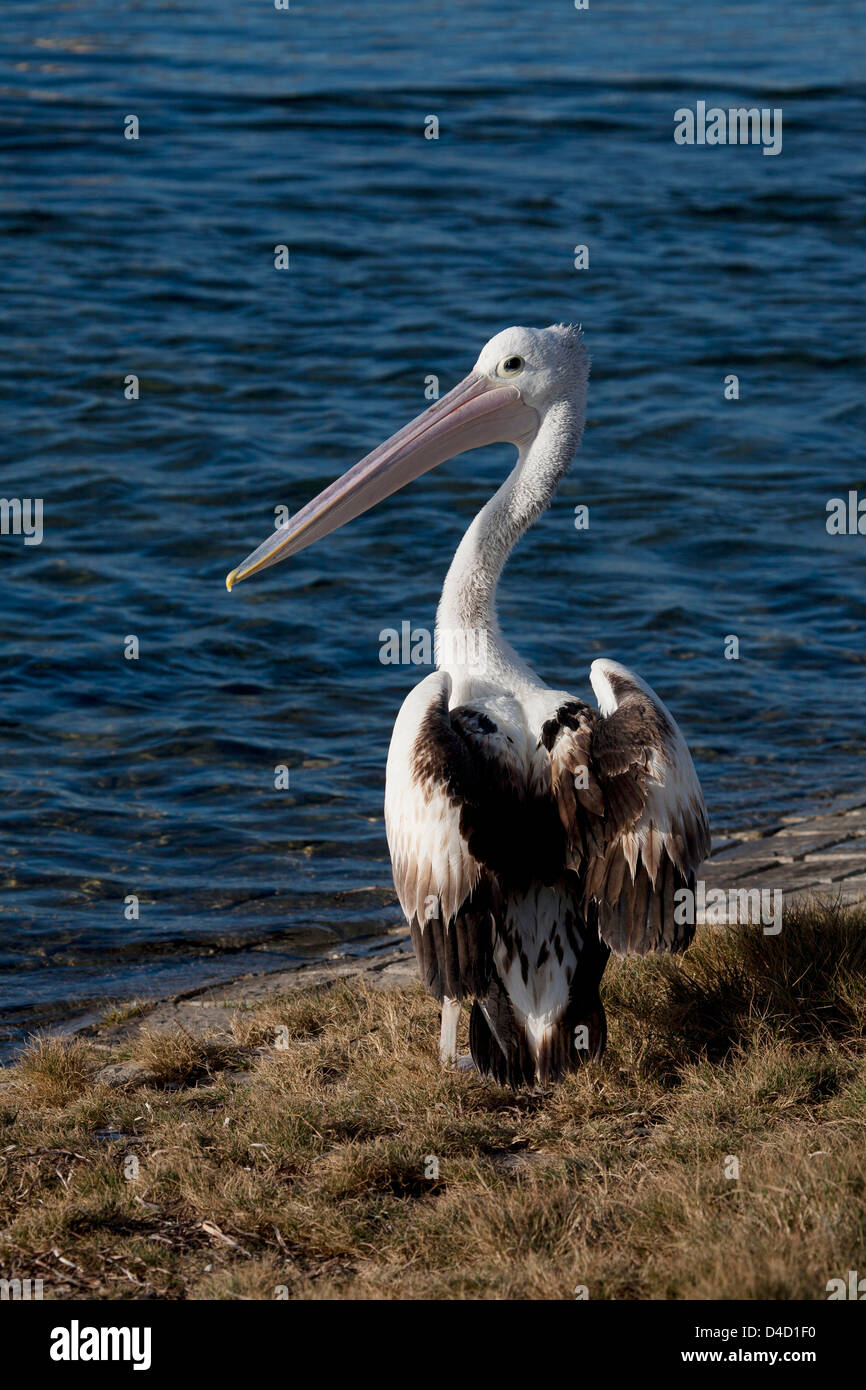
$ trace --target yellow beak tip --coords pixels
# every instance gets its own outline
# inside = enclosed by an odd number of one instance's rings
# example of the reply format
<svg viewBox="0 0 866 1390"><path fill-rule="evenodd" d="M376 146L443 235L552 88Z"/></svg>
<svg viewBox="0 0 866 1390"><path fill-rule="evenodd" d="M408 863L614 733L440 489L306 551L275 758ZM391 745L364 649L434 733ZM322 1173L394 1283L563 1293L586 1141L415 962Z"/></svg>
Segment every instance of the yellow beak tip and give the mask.
<svg viewBox="0 0 866 1390"><path fill-rule="evenodd" d="M225 580L227 591L231 592L237 576L237 569L234 569L227 575Z"/></svg>

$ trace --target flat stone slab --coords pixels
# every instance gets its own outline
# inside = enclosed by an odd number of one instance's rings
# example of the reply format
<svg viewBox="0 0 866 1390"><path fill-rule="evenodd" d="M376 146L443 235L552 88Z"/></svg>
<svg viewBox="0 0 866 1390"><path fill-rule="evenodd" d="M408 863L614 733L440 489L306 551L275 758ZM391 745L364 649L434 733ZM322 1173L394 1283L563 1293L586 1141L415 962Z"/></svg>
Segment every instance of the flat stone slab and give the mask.
<svg viewBox="0 0 866 1390"><path fill-rule="evenodd" d="M286 970L243 975L231 981L182 993L167 999L153 1001L142 1013L112 1025L90 1023L83 1026L70 1025L62 1031L93 1039L112 1046L145 1030L161 1031L179 1027L196 1037L205 1034L230 1035L232 1015L238 1010L280 994L314 985L329 985L340 979L362 976L374 987L404 987L418 981L410 937L408 932L391 935L385 948L375 954L362 957L343 956ZM110 1085L124 1085L130 1078L120 1071L116 1079L107 1066L103 1079Z"/></svg>
<svg viewBox="0 0 866 1390"><path fill-rule="evenodd" d="M818 815L785 816L779 826L768 833L754 832L727 839L699 871L707 889L726 891L733 907L734 895L750 890L781 891L785 905L813 897L853 904L866 896L866 793L836 798ZM717 920L734 922L742 920L735 910Z"/></svg>

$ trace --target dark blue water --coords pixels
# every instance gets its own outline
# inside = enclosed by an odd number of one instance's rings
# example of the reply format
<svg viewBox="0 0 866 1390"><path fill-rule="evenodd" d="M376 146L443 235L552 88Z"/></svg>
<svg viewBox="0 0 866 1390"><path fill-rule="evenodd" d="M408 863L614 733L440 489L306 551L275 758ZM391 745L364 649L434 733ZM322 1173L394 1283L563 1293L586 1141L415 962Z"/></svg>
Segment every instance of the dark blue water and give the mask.
<svg viewBox="0 0 866 1390"><path fill-rule="evenodd" d="M554 507L522 545L507 573L500 608L507 633L551 682L586 696L588 664L601 653L633 665L673 708L693 747L716 831L763 822L863 780L866 538L827 535L826 500L866 484L861 445L864 416L864 15L858 3L600 3L578 13L566 0L450 0L293 1L288 14L263 1L13 3L3 5L2 52L2 496L44 498L43 544L2 536L0 735L0 1004L8 1036L70 1004L157 992L367 939L396 923L380 806L388 735L404 692L424 671L379 663L382 628L431 625L441 582L461 532L511 464L507 449L490 449L445 466L339 534L228 596L223 575L271 530L275 504L296 507L422 406L426 375L452 386L490 335L509 324L581 319L594 362L585 445ZM783 151L675 146L673 111L696 103L782 107ZM575 244L590 245L590 270L572 268ZM726 374L740 376L740 401L724 401ZM290 270L274 270L276 244L290 246ZM574 530L576 504L590 506L589 531ZM725 635L739 636L740 660L724 660ZM140 140L122 138L126 115L139 116ZM140 400L123 399L127 374L140 377ZM290 790L274 789L276 765L290 768ZM138 921L124 918L127 895L141 899ZM423 138L429 114L440 119L439 141ZM139 637L139 660L124 659L127 636Z"/></svg>

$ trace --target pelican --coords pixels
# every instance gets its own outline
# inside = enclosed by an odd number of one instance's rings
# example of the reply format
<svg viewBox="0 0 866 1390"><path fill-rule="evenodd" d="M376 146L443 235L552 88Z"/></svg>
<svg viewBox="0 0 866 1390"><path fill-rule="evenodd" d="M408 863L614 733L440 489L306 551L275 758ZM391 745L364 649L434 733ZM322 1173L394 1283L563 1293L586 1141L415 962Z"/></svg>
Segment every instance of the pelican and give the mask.
<svg viewBox="0 0 866 1390"><path fill-rule="evenodd" d="M472 1062L481 1074L509 1087L545 1085L603 1052L607 1031L599 984L610 954L683 951L695 932L684 891L694 893L695 873L711 846L705 806L690 753L674 718L646 682L614 660L594 660L588 676L598 707L541 681L503 636L497 619L496 592L501 571L516 542L547 506L582 441L589 364L580 327L553 325L545 329L510 327L490 339L465 379L291 517L226 577L228 590L334 531L425 472L467 450L496 443L515 445L518 457L511 473L469 526L447 573L436 617L436 669L410 691L397 717L386 764L385 821L396 891L409 925L420 977L441 1004L440 1052L444 1064L457 1062L457 1027L463 999L472 999L469 1035Z"/></svg>

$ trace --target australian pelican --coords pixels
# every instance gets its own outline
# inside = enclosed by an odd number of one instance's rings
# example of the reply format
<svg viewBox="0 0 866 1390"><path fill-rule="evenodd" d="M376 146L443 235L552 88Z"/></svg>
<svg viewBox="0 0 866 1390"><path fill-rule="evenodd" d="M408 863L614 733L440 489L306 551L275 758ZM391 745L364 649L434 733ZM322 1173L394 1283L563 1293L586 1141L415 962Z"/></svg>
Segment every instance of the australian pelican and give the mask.
<svg viewBox="0 0 866 1390"><path fill-rule="evenodd" d="M319 540L431 468L469 449L498 442L518 447L514 470L470 525L448 570L437 614L437 668L409 693L398 715L387 760L385 818L396 890L407 917L421 977L442 1005L441 1055L453 1062L461 1001L471 997L470 1050L479 1072L511 1085L545 1083L604 1051L607 1026L598 988L609 954L684 950L695 930L675 913L674 893L692 887L710 842L704 802L689 751L673 717L646 683L613 660L594 660L589 677L599 708L542 682L503 637L496 616L496 585L511 548L547 506L581 442L589 364L579 329L556 324L544 330L510 327L488 341L472 370L455 388L334 482L265 541L226 580L228 588Z"/></svg>

